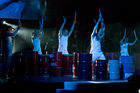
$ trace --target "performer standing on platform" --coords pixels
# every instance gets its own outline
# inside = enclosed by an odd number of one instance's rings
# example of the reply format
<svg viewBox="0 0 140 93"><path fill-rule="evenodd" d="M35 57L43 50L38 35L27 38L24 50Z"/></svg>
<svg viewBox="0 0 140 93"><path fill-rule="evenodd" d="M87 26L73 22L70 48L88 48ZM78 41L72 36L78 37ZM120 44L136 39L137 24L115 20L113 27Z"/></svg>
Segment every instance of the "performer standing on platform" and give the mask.
<svg viewBox="0 0 140 93"><path fill-rule="evenodd" d="M137 40L137 38L135 30L134 29L134 33L135 39L132 43L128 42L128 38L126 38L126 27L125 30L124 35L121 41L120 42L121 51L119 52L121 52L121 56L129 56L128 47L128 45L131 46L135 44Z"/></svg>
<svg viewBox="0 0 140 93"><path fill-rule="evenodd" d="M106 60L104 59L106 59L101 49L101 40L104 36L105 32L104 34L105 28L105 24L102 22L104 21L100 11L99 9L99 17L98 21L97 21L95 26L91 35L91 45L90 54L92 54L92 62L94 62L98 59ZM101 21L101 27L97 33L98 26Z"/></svg>
<svg viewBox="0 0 140 93"><path fill-rule="evenodd" d="M67 29L64 29L63 31L64 26L66 22L66 18L63 16L64 21L61 26L59 32L58 36L59 38L59 43L58 52L62 52L62 54L68 54L68 49L67 51L68 43L68 39L72 33L74 29L76 21L77 12L75 10L75 16L72 26L70 30L70 31L69 33Z"/></svg>
<svg viewBox="0 0 140 93"><path fill-rule="evenodd" d="M33 47L33 51L37 51L40 56L42 53L40 41L40 38L44 35L43 28L43 11L40 7L41 15L41 21L39 22L40 24L40 28L35 30L32 34L32 39Z"/></svg>
<svg viewBox="0 0 140 93"><path fill-rule="evenodd" d="M18 25L17 29L15 29L12 27L5 24L4 23L4 28L5 32L3 34L3 38L2 36L3 40L3 48L4 56L3 54L4 59L3 63L4 61L3 66L3 74L7 75L6 76L7 79L8 77L9 67L10 67L12 56L12 51L13 47L12 40L12 36L15 36L18 32L19 28L20 30L21 24L20 20L18 21Z"/></svg>
<svg viewBox="0 0 140 93"><path fill-rule="evenodd" d="M41 23L40 21L40 29L36 29L32 34L32 39L33 47L33 51L37 51L39 55L43 53L42 52L40 42L40 38L44 35L43 28L43 19Z"/></svg>

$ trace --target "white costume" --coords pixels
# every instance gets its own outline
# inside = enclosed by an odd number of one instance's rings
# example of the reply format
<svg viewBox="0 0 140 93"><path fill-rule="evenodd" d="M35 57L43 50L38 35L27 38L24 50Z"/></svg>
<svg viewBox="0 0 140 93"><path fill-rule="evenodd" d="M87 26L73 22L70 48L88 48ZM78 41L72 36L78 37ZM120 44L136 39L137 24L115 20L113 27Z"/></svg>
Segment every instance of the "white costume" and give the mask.
<svg viewBox="0 0 140 93"><path fill-rule="evenodd" d="M92 54L92 62L94 62L98 59L105 60L106 59L101 49L101 43L99 39L98 41L95 35L93 36L91 36L91 45L90 54Z"/></svg>
<svg viewBox="0 0 140 93"><path fill-rule="evenodd" d="M121 56L129 56L128 49L128 43L124 43L126 44L122 44L121 46L121 50L120 53L121 51Z"/></svg>
<svg viewBox="0 0 140 93"><path fill-rule="evenodd" d="M39 53L37 54L42 54L40 43L40 39L37 37L32 39L33 46L33 48L34 46L33 51L37 51Z"/></svg>
<svg viewBox="0 0 140 93"><path fill-rule="evenodd" d="M58 52L62 52L62 54L68 54L67 48L68 46L68 40L69 36L68 35L66 36L62 35L60 36L59 34L59 45Z"/></svg>

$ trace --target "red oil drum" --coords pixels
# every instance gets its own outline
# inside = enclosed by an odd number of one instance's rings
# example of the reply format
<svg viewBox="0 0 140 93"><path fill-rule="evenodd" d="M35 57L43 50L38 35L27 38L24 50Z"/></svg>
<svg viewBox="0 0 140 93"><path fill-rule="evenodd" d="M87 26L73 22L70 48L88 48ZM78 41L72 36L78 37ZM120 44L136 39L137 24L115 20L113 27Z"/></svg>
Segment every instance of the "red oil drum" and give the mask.
<svg viewBox="0 0 140 93"><path fill-rule="evenodd" d="M48 52L49 57L50 55L49 69L49 76L62 76L62 52Z"/></svg>
<svg viewBox="0 0 140 93"><path fill-rule="evenodd" d="M35 77L39 77L39 56L37 51L33 51L32 56L32 61L31 65L32 73L31 72L32 75L31 76Z"/></svg>
<svg viewBox="0 0 140 93"><path fill-rule="evenodd" d="M14 61L15 75L17 77L23 77L25 74L25 64L24 66L25 59L23 54L17 54L13 56Z"/></svg>
<svg viewBox="0 0 140 93"><path fill-rule="evenodd" d="M95 80L96 78L96 70L95 72L97 65L97 60L93 63L92 61L92 79Z"/></svg>
<svg viewBox="0 0 140 93"><path fill-rule="evenodd" d="M31 69L32 65L31 67L32 60L32 56L30 55L31 56L27 55L24 55L24 64L23 62L24 66L24 72L26 77L32 76L32 74L31 74L33 70Z"/></svg>
<svg viewBox="0 0 140 93"><path fill-rule="evenodd" d="M40 73L39 71L40 77L44 77L44 78L49 76L49 57L50 59L49 55L40 55L39 58L39 65Z"/></svg>
<svg viewBox="0 0 140 93"><path fill-rule="evenodd" d="M79 53L75 53L77 52L73 53L73 61L72 70L73 76L74 78L78 76L78 70L79 58Z"/></svg>
<svg viewBox="0 0 140 93"><path fill-rule="evenodd" d="M63 54L63 75L66 76L72 76L72 70L73 58L73 54Z"/></svg>

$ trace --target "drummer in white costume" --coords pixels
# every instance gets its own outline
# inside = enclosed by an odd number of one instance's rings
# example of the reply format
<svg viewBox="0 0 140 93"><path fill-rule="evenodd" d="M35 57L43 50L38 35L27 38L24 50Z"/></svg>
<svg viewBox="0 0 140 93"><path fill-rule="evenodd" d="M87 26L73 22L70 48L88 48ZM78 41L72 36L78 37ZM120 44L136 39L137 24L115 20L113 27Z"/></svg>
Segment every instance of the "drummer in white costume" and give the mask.
<svg viewBox="0 0 140 93"><path fill-rule="evenodd" d="M126 27L125 30L124 35L121 41L120 42L121 52L120 50L121 56L129 56L128 47L128 45L131 46L135 44L137 40L137 38L135 30L134 29L134 33L135 39L132 43L128 42L128 38L126 38Z"/></svg>
<svg viewBox="0 0 140 93"><path fill-rule="evenodd" d="M77 12L75 12L75 18L73 22L72 26L70 30L70 31L69 33L67 29L64 29L63 31L64 26L66 22L66 18L64 17L63 16L64 21L61 26L59 32L58 36L59 40L59 43L58 52L62 52L62 54L69 54L67 49L68 45L68 39L72 33L74 29L76 21Z"/></svg>
<svg viewBox="0 0 140 93"><path fill-rule="evenodd" d="M104 60L106 59L101 49L101 40L104 36L105 26L103 22L103 16L102 18L101 13L99 9L99 17L98 21L97 21L95 26L91 35L91 45L90 54L92 54L92 62L94 63L97 59ZM97 32L98 26L101 21L101 27L98 32L97 34Z"/></svg>
<svg viewBox="0 0 140 93"><path fill-rule="evenodd" d="M33 51L37 51L40 56L42 54L40 42L40 36L41 38L44 34L43 29L43 20L41 24L40 22L40 29L35 30L32 34L32 39L33 47Z"/></svg>

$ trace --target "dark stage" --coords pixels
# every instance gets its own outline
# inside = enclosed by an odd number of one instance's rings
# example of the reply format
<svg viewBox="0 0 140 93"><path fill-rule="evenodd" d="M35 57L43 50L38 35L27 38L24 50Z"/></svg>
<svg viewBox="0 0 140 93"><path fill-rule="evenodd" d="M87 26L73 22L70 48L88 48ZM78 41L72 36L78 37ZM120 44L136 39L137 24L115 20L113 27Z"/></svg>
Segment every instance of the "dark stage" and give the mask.
<svg viewBox="0 0 140 93"><path fill-rule="evenodd" d="M54 77L50 78L43 79L39 78L22 78L10 83L2 84L0 86L1 91L5 92L6 93L12 92L17 93L39 93L43 92L50 93L94 93L92 92L97 93L138 93L140 86L136 83L129 82L126 80L114 80L96 81L95 80L89 81L85 81L69 78L71 77Z"/></svg>
<svg viewBox="0 0 140 93"><path fill-rule="evenodd" d="M10 65L10 75L15 77L14 78L5 83L0 77L0 93L140 93L140 41L140 15L139 11L140 7L138 0L73 0L1 0L0 3L0 75L3 75L4 70L4 66L8 64L9 61L12 61ZM93 29L96 24L98 19L100 19L102 29L103 31L103 24L105 28L105 36L100 40L100 44L95 48L100 48L101 52L107 60L97 60L93 62L92 57L90 53L91 45L91 37L95 36L97 33L92 36L92 31L95 32ZM70 34L68 34L69 38L67 38L66 46L69 54L62 54L62 52L58 52L60 41L60 28L63 22L65 23L65 28L63 25L62 27L72 31L74 31ZM125 46L126 49L129 54L124 56L120 55L121 49L121 44L120 42L124 35L125 28L127 32L125 37L128 38L129 44L136 40L135 45L131 47ZM34 41L35 43L38 42L39 47L43 54L39 54L38 50L33 50L34 46L33 40L36 39L34 30L38 31L42 31L43 36L38 38L38 41ZM12 28L18 28L17 34L9 38L7 34L5 34L5 30L9 31L8 26L12 26ZM66 41L65 37L62 41ZM8 54L10 50L11 55ZM74 26L71 26L73 22ZM67 20L64 22L65 18ZM8 47L10 49L7 51ZM70 29L73 27L73 30ZM101 15L99 15L101 11Z"/></svg>

